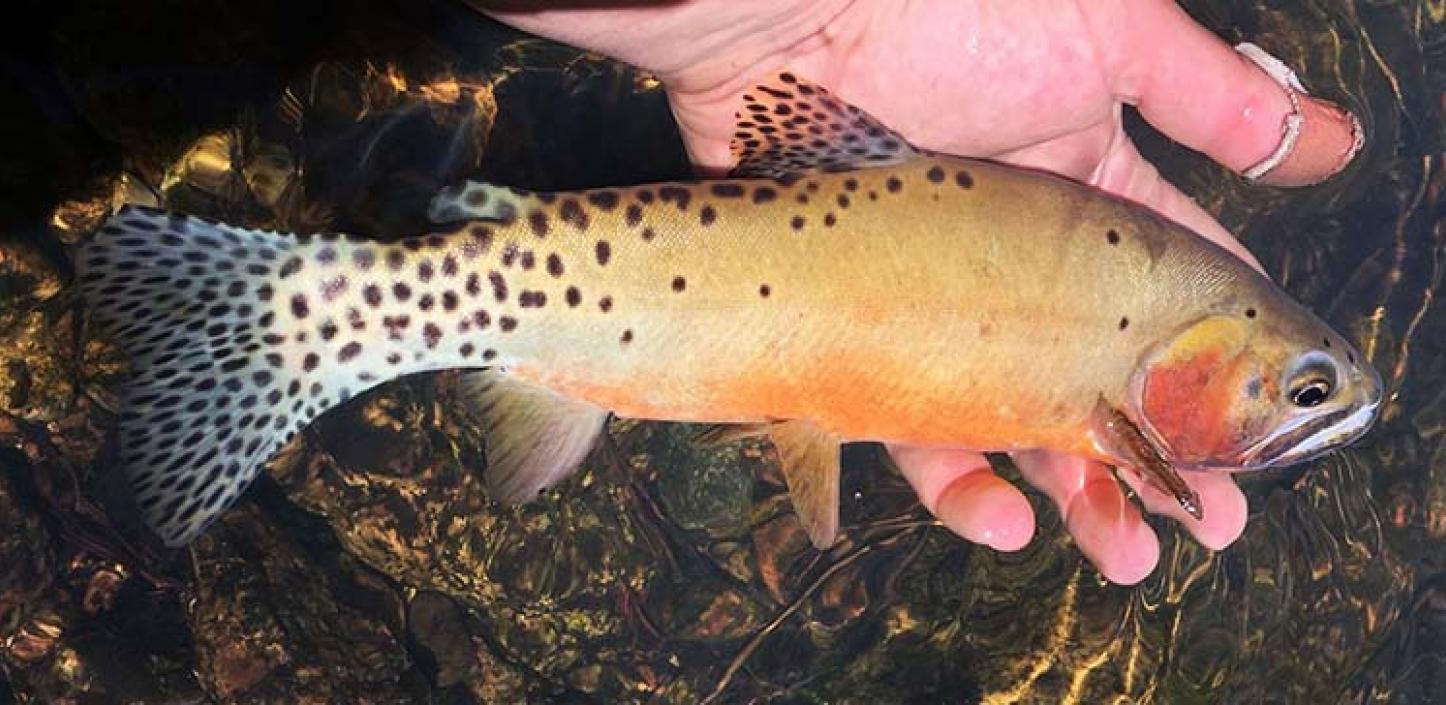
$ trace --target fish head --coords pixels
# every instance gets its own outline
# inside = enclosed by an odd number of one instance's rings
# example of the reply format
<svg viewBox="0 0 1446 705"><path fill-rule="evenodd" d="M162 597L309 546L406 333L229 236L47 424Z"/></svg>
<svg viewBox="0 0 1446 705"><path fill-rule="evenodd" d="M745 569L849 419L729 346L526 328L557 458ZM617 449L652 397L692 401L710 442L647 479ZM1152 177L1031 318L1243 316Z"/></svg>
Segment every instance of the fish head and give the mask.
<svg viewBox="0 0 1446 705"><path fill-rule="evenodd" d="M1211 314L1187 324L1144 354L1133 375L1128 402L1144 433L1168 461L1183 470L1253 470L1301 463L1359 439L1377 418L1383 390L1380 375L1351 344L1305 310L1259 311L1251 307L1238 315Z"/></svg>

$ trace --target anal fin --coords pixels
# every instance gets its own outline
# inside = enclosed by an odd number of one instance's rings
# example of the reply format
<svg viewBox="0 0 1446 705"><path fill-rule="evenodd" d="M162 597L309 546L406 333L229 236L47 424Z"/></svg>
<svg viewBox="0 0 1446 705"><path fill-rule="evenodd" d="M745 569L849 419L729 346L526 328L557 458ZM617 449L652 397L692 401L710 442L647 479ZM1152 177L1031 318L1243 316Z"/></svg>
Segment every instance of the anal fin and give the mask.
<svg viewBox="0 0 1446 705"><path fill-rule="evenodd" d="M467 372L463 380L464 389L484 430L487 464L485 479L493 499L508 503L525 502L573 473L586 458L602 431L609 412L596 405L562 396L548 389L517 380L500 371L488 369Z"/></svg>
<svg viewBox="0 0 1446 705"><path fill-rule="evenodd" d="M773 424L769 429L769 435L779 455L782 469L795 510L814 546L823 551L834 544L838 532L840 496L840 439L806 420L792 420Z"/></svg>

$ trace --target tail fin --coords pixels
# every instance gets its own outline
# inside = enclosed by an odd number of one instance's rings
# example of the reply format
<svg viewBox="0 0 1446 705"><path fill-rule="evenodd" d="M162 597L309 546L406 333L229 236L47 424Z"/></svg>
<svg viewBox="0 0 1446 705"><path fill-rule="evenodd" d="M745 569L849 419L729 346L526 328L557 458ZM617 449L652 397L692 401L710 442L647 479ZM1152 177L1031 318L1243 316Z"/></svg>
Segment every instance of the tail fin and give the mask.
<svg viewBox="0 0 1446 705"><path fill-rule="evenodd" d="M76 261L81 287L97 322L129 352L133 376L122 390L121 460L132 482L146 522L171 547L191 541L238 498L270 456L320 412L346 398L348 380L316 363L315 354L302 349L295 331L286 330L273 309L274 285L296 261L301 241L291 236L232 227L207 220L128 206L113 217L92 240L82 245Z"/></svg>

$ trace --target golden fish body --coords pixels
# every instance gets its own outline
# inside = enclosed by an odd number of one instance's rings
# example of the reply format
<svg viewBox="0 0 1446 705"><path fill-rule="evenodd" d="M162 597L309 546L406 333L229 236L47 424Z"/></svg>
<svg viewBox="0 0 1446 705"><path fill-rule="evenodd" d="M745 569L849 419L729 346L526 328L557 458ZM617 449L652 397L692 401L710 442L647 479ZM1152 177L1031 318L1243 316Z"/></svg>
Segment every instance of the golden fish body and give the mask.
<svg viewBox="0 0 1446 705"><path fill-rule="evenodd" d="M339 235L291 237L142 209L122 210L76 260L97 317L131 350L137 374L124 391L123 455L148 521L172 545L190 540L236 497L277 447L314 417L366 388L409 373L450 368L486 368L468 379L488 430L488 481L500 499L522 500L562 478L582 461L609 413L638 418L767 426L809 533L820 546L831 542L837 525L837 452L842 440L871 440L992 450L1042 447L1147 468L1169 481L1171 464L1189 468L1254 467L1297 461L1353 440L1369 426L1380 398L1380 379L1348 343L1257 272L1222 249L1136 206L1058 177L984 162L920 153L855 109L787 75L746 97L737 135L741 178L539 194L473 182L448 191L434 203L433 218L454 223L447 231L387 245Z"/></svg>

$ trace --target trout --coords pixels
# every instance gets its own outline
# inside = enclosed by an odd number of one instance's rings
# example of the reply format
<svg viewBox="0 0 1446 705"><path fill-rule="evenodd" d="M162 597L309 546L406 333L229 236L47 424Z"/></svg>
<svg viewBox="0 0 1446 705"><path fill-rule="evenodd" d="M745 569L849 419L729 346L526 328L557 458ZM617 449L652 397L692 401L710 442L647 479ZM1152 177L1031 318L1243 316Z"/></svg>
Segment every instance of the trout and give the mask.
<svg viewBox="0 0 1446 705"><path fill-rule="evenodd" d="M473 181L444 191L430 206L437 231L386 245L342 234L289 235L139 207L122 207L76 254L80 284L97 321L129 352L133 374L121 391L120 456L147 524L169 545L185 545L233 503L279 447L323 412L382 382L420 372L468 367L466 388L486 432L487 485L497 500L524 501L567 476L584 460L610 416L729 425L773 440L798 515L816 546L830 546L837 532L840 443L876 441L996 451L1049 448L1141 471L1198 516L1202 508L1175 471L1258 469L1302 462L1360 438L1375 420L1383 389L1379 376L1354 346L1267 279L1228 252L1146 209L1053 175L924 151L820 87L785 72L745 93L732 144L738 164L729 178L545 194Z"/></svg>

